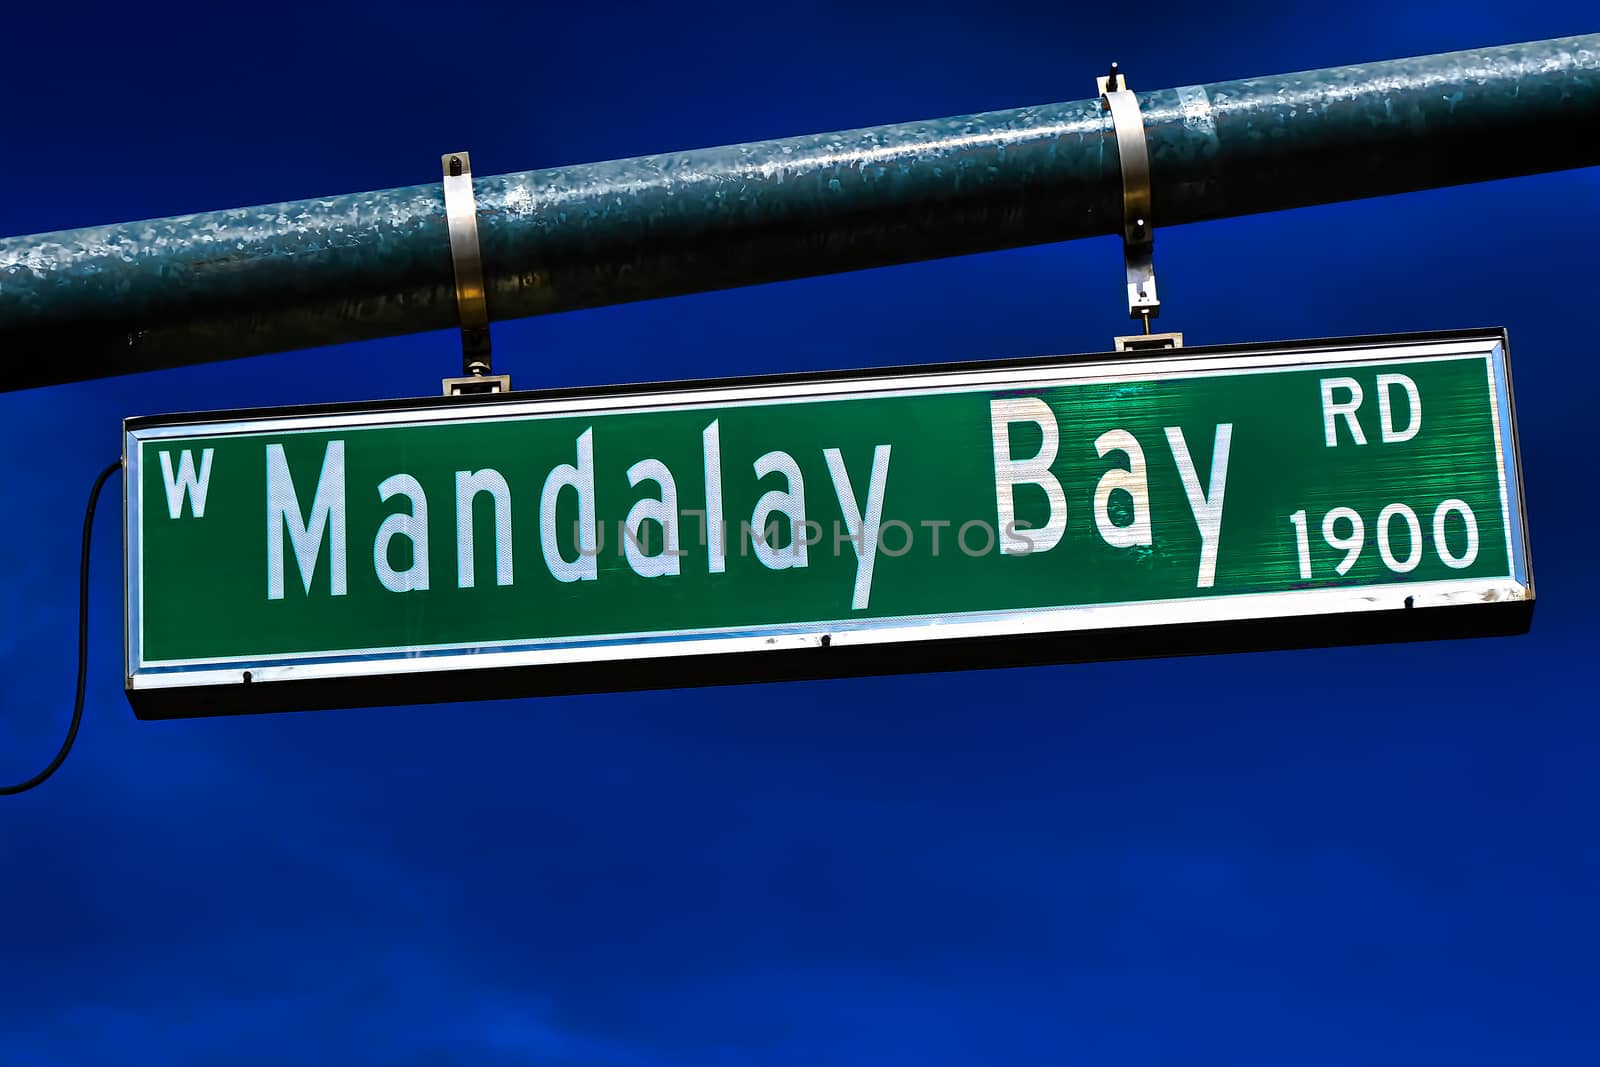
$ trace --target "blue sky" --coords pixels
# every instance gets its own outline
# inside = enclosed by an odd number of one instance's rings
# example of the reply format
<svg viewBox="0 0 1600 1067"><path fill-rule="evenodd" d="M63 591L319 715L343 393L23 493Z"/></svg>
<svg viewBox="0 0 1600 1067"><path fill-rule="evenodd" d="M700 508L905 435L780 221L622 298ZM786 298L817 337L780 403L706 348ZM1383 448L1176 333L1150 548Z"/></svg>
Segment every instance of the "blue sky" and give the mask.
<svg viewBox="0 0 1600 1067"><path fill-rule="evenodd" d="M1600 938L1594 599L1593 314L1600 172L1590 170L1162 230L1156 245L1167 323L1197 344L1503 324L1510 329L1540 606L1523 638L638 694L140 724L121 695L116 509L97 528L87 720L75 753L46 788L0 803L0 1060L8 1064L513 1064L1570 1063L1600 1060L1594 1017ZM0 119L0 236L432 181L440 152L465 147L491 173L1084 97L1112 57L1140 89L1595 31L1579 5L1182 5L1141 14L1024 6L420 6L324 3L263 8L28 5L3 14L8 104ZM496 362L525 387L1098 350L1124 329L1119 247L1106 238L496 325ZM0 780L25 778L54 751L69 712L81 503L130 414L433 393L459 359L456 337L435 334L0 395L11 485L0 602ZM72 352L9 353L4 358L72 360Z"/></svg>

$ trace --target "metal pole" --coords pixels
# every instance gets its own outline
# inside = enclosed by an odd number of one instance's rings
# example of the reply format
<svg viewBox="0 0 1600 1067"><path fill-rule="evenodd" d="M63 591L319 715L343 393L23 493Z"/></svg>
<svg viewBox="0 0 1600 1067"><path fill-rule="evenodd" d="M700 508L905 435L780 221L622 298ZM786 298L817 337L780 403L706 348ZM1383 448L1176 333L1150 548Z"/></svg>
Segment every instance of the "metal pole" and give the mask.
<svg viewBox="0 0 1600 1067"><path fill-rule="evenodd" d="M1120 178L1111 123L1093 99L959 117L485 178L475 182L488 310L495 320L1116 232L1120 226ZM8 356L3 388L22 387L457 326L456 294L441 186L428 185L0 240L0 351ZM1600 158L1600 34L1140 94L1152 167L1152 195L1163 226L1597 164Z"/></svg>

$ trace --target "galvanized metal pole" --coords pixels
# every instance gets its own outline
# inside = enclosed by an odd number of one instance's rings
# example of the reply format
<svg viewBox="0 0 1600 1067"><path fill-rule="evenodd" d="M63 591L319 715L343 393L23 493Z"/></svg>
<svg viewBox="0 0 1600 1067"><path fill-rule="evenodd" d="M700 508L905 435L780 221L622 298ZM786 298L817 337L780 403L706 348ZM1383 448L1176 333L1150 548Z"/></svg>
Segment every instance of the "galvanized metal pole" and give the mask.
<svg viewBox="0 0 1600 1067"><path fill-rule="evenodd" d="M502 319L1115 232L1120 228L1120 184L1115 137L1096 99L479 179L476 188L489 314ZM441 186L428 185L0 240L0 353L6 353L6 389L456 326L455 287ZM1162 226L1600 163L1600 34L1139 94L1151 157L1154 204ZM43 350L65 358L18 358Z"/></svg>

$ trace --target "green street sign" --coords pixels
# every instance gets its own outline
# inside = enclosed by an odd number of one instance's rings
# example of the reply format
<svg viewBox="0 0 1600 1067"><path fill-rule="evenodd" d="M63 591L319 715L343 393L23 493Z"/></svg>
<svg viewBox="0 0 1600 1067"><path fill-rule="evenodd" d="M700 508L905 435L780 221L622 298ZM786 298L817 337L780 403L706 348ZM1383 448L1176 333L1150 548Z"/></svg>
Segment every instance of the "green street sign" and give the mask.
<svg viewBox="0 0 1600 1067"><path fill-rule="evenodd" d="M131 419L126 422L127 690L138 715L152 717L693 684L1525 631L1533 598L1504 332L1475 332L1003 361L857 372Z"/></svg>

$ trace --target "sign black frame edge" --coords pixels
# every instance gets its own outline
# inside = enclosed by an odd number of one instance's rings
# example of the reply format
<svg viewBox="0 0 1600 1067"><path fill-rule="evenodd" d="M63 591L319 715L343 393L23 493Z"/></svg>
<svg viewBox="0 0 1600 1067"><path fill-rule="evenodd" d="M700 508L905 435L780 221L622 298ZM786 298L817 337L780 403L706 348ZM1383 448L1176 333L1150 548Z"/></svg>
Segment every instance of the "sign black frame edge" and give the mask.
<svg viewBox="0 0 1600 1067"><path fill-rule="evenodd" d="M609 693L1055 665L1519 635L1530 629L1534 600L1339 614L1161 625L1036 635L992 636L756 652L679 655L657 659L456 670L365 677L129 690L128 698L138 718L148 720Z"/></svg>

